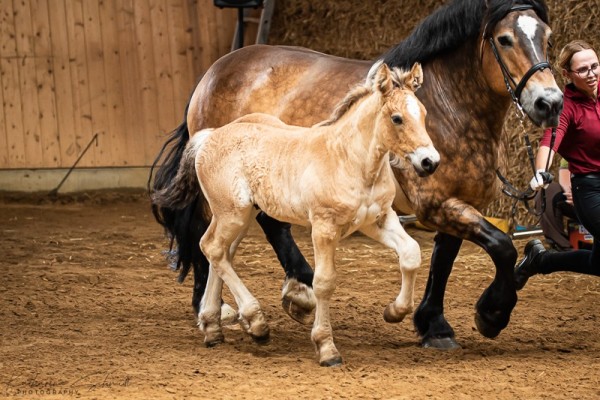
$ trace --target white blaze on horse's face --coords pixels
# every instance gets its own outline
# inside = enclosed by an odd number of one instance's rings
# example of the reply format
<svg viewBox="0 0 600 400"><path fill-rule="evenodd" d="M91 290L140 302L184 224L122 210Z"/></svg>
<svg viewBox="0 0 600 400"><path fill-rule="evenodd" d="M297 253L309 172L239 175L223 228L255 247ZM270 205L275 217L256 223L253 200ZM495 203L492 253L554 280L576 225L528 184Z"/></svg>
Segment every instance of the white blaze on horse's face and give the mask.
<svg viewBox="0 0 600 400"><path fill-rule="evenodd" d="M435 172L440 160L440 155L433 145L425 127L425 121L426 113L425 108L412 92L405 90L404 103L402 109L396 113L392 111L390 120L400 135L404 136L394 140L396 146L391 146L392 152L391 162L393 167L402 168L402 159L398 156L402 156L408 160L419 176L423 177ZM405 136L410 135L410 139ZM393 148L399 145L395 150Z"/></svg>
<svg viewBox="0 0 600 400"><path fill-rule="evenodd" d="M517 25L529 40L532 47L538 59L541 60L543 59L543 55L538 53L538 49L536 48L534 40L536 35L536 33L538 26L538 22L533 18L529 16L524 15L518 17L517 21Z"/></svg>
<svg viewBox="0 0 600 400"><path fill-rule="evenodd" d="M421 114L420 107L416 98L412 96L410 96L406 98L407 106L407 110L415 120L419 120L421 116Z"/></svg>
<svg viewBox="0 0 600 400"><path fill-rule="evenodd" d="M486 60L484 64L484 74L491 88L499 94L509 96L508 90L505 83L505 79L509 80L511 89L518 98L523 110L536 125L543 127L556 126L563 104L562 93L558 87L548 64L543 65L547 60L548 43L551 35L551 30L548 25L543 22L532 9L510 11L492 30L492 40L497 50L500 61L496 60L490 43L486 40L483 56ZM522 89L519 94L517 89L520 85ZM504 78L502 64L504 64Z"/></svg>

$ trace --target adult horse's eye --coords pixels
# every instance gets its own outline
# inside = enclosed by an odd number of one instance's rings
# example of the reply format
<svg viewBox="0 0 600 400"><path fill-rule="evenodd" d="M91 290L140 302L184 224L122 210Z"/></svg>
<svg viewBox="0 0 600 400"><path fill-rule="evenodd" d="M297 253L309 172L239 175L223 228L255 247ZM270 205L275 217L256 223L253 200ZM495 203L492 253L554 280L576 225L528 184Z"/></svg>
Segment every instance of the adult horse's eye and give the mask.
<svg viewBox="0 0 600 400"><path fill-rule="evenodd" d="M402 124L403 120L401 116L396 114L391 116L391 121L392 119L393 124L398 125Z"/></svg>
<svg viewBox="0 0 600 400"><path fill-rule="evenodd" d="M497 39L499 44L504 47L509 47L513 45L513 41L512 40L509 36L505 35L498 37L498 39Z"/></svg>

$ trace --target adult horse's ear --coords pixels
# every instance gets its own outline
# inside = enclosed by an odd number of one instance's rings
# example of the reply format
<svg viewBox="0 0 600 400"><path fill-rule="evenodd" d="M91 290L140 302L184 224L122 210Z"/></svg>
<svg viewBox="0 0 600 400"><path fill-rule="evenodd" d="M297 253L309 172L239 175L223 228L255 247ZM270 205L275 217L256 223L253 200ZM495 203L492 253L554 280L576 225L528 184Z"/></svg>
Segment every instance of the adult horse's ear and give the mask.
<svg viewBox="0 0 600 400"><path fill-rule="evenodd" d="M415 63L412 67L410 72L407 76L405 80L406 86L410 88L414 91L418 90L421 86L423 82L423 72L422 67L420 63Z"/></svg>
<svg viewBox="0 0 600 400"><path fill-rule="evenodd" d="M385 96L389 95L393 89L393 82L391 72L387 64L383 63L378 67L375 77L374 81L378 90Z"/></svg>

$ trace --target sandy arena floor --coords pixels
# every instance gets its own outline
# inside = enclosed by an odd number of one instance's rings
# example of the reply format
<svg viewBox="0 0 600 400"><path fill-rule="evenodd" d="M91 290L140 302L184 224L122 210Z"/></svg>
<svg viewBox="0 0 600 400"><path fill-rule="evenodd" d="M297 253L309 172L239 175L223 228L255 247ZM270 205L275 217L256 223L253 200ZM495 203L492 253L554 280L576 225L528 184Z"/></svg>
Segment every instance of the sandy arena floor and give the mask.
<svg viewBox="0 0 600 400"><path fill-rule="evenodd" d="M600 319L600 280L566 273L533 278L521 294L508 328L495 340L486 339L476 331L473 320L474 303L493 278L493 265L484 251L469 243L463 245L449 282L445 301L446 316L455 329L462 350L442 352L420 348L410 319L394 326L383 322L382 310L398 293L400 275L392 252L361 236L352 236L338 248L338 284L332 308L334 336L345 362L340 368L319 368L310 338L310 328L292 321L279 306L283 272L259 230L253 228L239 250L236 270L263 305L271 328L271 343L258 346L238 328L225 330L226 343L212 349L205 348L191 308L191 279L180 286L161 253L169 244L153 219L145 196L123 192L63 197L55 202L39 197L1 197L0 202L0 398L264 399L393 399L505 399L530 398L579 399L600 397L600 350L598 323ZM422 245L424 264L417 280L417 303L422 297L434 234L412 228L408 230ZM295 229L295 235L306 257L312 256L307 230ZM515 242L521 253L526 239Z"/></svg>

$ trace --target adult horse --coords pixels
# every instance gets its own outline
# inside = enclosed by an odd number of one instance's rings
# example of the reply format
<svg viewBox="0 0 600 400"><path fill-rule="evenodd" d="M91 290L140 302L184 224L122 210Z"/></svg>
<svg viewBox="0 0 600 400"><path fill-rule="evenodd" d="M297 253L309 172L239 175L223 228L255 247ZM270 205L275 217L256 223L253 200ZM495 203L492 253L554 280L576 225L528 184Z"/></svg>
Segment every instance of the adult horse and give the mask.
<svg viewBox="0 0 600 400"><path fill-rule="evenodd" d="M476 303L475 321L480 334L493 339L507 326L517 299L513 274L517 253L509 237L484 219L480 210L490 203L497 193L496 169L501 165L501 133L505 116L513 101L538 127L556 126L562 106L562 97L546 60L550 33L547 8L543 0L455 0L424 19L406 39L381 57L390 66L406 68L416 62L423 63L424 85L417 95L428 111L427 129L441 155L440 169L430 177L419 180L413 172L399 164L392 164L398 185L394 206L399 213L415 213L420 221L437 231L424 297L412 318L424 347L457 348L452 328L445 318L443 305L446 283L463 240L468 240L482 247L490 256L496 268L495 278ZM219 127L249 112L269 112L289 124L309 126L326 117L351 86L364 79L373 63L329 56L305 49L286 47L253 46L233 52L217 61L198 84L186 111L186 118L162 149L172 146L156 175L154 191L168 187L176 173L189 133L208 127ZM285 309L301 321L312 309L312 271L294 243L288 226L260 213L257 219L285 270L284 303ZM195 204L182 210L153 205L155 216L178 243L182 280L193 265L195 279L193 302L196 311L207 279L208 263L198 248L198 242L209 221L205 204Z"/></svg>

